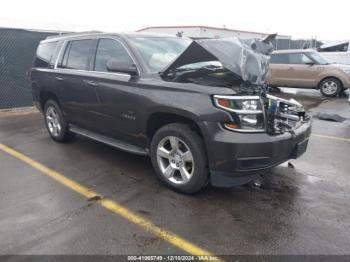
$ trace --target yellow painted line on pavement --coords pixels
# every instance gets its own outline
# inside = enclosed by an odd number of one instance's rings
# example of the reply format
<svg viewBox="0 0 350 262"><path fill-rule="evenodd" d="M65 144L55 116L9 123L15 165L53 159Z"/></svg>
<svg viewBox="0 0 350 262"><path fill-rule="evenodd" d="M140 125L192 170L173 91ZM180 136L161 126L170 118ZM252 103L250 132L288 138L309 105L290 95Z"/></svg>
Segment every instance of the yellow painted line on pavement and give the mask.
<svg viewBox="0 0 350 262"><path fill-rule="evenodd" d="M140 216L113 200L107 198L103 198L96 202L100 204L100 205L109 210L131 222L141 227L147 231L186 252L192 255L199 256L209 256L216 257L208 251L207 251L175 234L156 225L152 222ZM87 198L92 198L101 195L67 177L57 172L21 153L5 145L0 143L0 150L22 161L65 186L82 195ZM222 261L218 259L214 261Z"/></svg>
<svg viewBox="0 0 350 262"><path fill-rule="evenodd" d="M323 138L326 138L336 140L350 142L350 139L348 138L339 137L326 135L318 134L312 134L312 136Z"/></svg>

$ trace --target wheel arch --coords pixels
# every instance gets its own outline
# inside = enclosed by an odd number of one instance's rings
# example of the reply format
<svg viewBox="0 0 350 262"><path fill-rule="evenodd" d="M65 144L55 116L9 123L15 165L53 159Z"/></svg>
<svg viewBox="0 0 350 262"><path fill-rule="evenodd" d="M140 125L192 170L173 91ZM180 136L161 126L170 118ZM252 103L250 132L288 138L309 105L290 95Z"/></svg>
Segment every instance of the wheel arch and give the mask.
<svg viewBox="0 0 350 262"><path fill-rule="evenodd" d="M45 104L48 100L53 100L58 103L59 106L61 106L60 102L57 96L54 92L48 91L43 91L45 90L41 91L40 90L39 96L39 100L41 109L44 110Z"/></svg>
<svg viewBox="0 0 350 262"><path fill-rule="evenodd" d="M146 125L146 135L150 141L152 140L153 136L156 132L158 130L162 127L168 124L175 123L181 123L189 125L191 129L195 131L202 138L204 138L203 133L198 123L195 118L191 117L187 114L183 114L178 112L164 112L160 111L162 112L155 112L151 113L147 120Z"/></svg>
<svg viewBox="0 0 350 262"><path fill-rule="evenodd" d="M343 83L341 79L335 76L327 76L325 77L324 77L319 81L317 85L317 89L320 89L320 86L323 81L329 78L335 79L339 81L341 85L341 88L343 88Z"/></svg>

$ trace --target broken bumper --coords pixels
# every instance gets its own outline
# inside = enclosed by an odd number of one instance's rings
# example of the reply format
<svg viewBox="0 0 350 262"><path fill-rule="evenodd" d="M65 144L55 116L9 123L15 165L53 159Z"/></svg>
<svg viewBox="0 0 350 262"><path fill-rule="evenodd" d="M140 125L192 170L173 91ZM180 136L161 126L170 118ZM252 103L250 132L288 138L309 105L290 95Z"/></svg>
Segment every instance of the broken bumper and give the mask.
<svg viewBox="0 0 350 262"><path fill-rule="evenodd" d="M219 124L211 122L206 122L202 123L205 129L205 133L208 156L210 170L211 182L214 186L229 187L244 184L254 179L259 175L267 170L280 164L290 159L299 157L306 150L307 144L311 131L311 121L308 121L295 130L295 135L288 132L280 135L272 136L266 133L243 133L233 132L222 128Z"/></svg>

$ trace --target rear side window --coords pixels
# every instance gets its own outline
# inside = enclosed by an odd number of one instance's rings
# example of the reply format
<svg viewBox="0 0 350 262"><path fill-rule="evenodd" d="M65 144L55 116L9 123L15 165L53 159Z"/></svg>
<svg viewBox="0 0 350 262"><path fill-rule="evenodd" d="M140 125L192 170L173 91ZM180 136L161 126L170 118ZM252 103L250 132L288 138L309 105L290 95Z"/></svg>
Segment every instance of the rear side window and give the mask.
<svg viewBox="0 0 350 262"><path fill-rule="evenodd" d="M48 68L50 64L52 56L56 49L57 43L59 42L46 42L48 43L43 43L39 44L34 62L34 67L44 68Z"/></svg>
<svg viewBox="0 0 350 262"><path fill-rule="evenodd" d="M63 58L59 66L60 68L64 68L82 70L87 70L89 69L89 65L93 52L93 40L73 40L75 41L70 41L67 45L64 53Z"/></svg>
<svg viewBox="0 0 350 262"><path fill-rule="evenodd" d="M290 64L306 64L312 62L311 59L304 54L302 53L294 53L289 55L290 56L289 60Z"/></svg>
<svg viewBox="0 0 350 262"><path fill-rule="evenodd" d="M270 63L273 64L289 64L289 54L272 54L271 56Z"/></svg>
<svg viewBox="0 0 350 262"><path fill-rule="evenodd" d="M108 60L113 59L120 61L128 62L128 63L132 64L133 62L127 51L123 45L119 42L117 40L109 39L100 39L98 45L96 53L95 64L94 69L95 71L106 72L108 71L106 66L108 61Z"/></svg>

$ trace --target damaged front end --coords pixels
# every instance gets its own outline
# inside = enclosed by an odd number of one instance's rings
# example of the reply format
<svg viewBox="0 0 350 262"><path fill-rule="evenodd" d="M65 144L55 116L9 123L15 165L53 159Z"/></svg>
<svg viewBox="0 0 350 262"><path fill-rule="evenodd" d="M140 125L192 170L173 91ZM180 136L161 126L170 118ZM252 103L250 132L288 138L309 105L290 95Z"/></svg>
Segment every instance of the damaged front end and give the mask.
<svg viewBox="0 0 350 262"><path fill-rule="evenodd" d="M195 40L186 48L184 52L162 71L160 73L161 77L166 81L185 83L192 83L201 85L231 88L236 94L229 96L213 96L215 105L220 108L230 112L234 122L230 123L224 123L225 128L240 132L266 132L272 135L281 134L287 132L293 134L295 129L299 127L302 123L309 120L302 105L294 100L287 100L272 96L266 94L266 87L265 82L269 64L270 55L273 50L271 42L277 35L271 35L262 40L254 39L248 40L244 40L234 37L215 39L207 39Z"/></svg>
<svg viewBox="0 0 350 262"><path fill-rule="evenodd" d="M302 105L293 99L289 100L282 99L274 96L266 95L264 98L266 118L267 120L266 129L269 134L275 135L282 134L288 132L294 135L294 130L310 120L310 116L306 114L305 110Z"/></svg>
<svg viewBox="0 0 350 262"><path fill-rule="evenodd" d="M294 100L286 100L263 93L259 96L251 95L236 95L232 96L214 95L213 97L215 106L230 113L233 120L222 124L227 129L239 132L266 132L271 135L278 135L287 132L294 134L294 130L310 120L309 116L305 112L303 106Z"/></svg>

